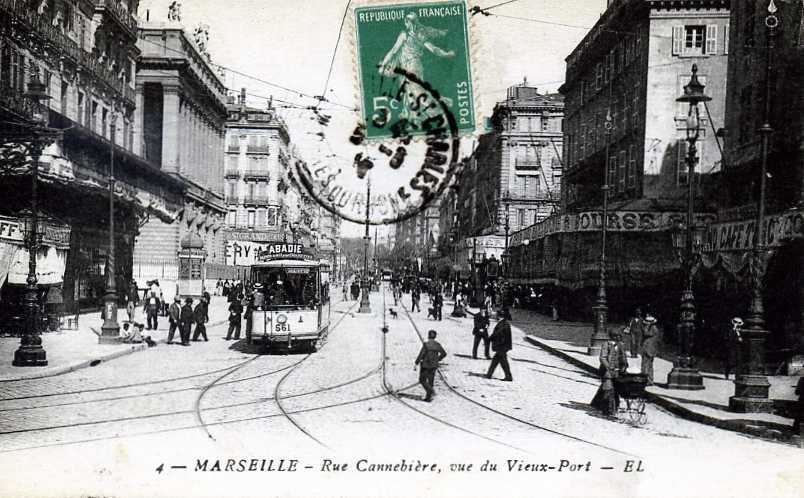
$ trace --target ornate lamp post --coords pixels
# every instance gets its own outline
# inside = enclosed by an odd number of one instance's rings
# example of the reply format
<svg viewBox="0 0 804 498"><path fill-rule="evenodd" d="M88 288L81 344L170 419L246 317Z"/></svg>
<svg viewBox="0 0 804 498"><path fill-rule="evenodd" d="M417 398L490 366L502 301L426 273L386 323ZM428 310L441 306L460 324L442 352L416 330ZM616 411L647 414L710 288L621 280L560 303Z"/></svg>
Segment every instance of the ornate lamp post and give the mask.
<svg viewBox="0 0 804 498"><path fill-rule="evenodd" d="M120 328L117 319L118 304L117 299L115 269L115 235L114 212L115 179L114 174L114 164L115 140L117 120L117 108L113 105L110 130L110 155L109 178L109 247L105 270L106 274L106 292L104 296L104 320L99 338L99 344L113 344L118 342Z"/></svg>
<svg viewBox="0 0 804 498"><path fill-rule="evenodd" d="M599 277L599 284L596 304L593 308L594 317L593 333L588 350L588 355L595 356L600 354L602 344L609 340L607 328L607 304L605 274L606 256L606 243L608 212L608 192L610 187L608 181L610 137L613 127L613 121L610 108L607 113L604 127L606 136L605 159L603 178L603 184L601 188L603 196L601 224L601 247Z"/></svg>
<svg viewBox="0 0 804 498"><path fill-rule="evenodd" d="M18 348L15 352L12 364L16 366L45 366L49 363L39 335L39 305L36 269L36 257L41 237L38 220L38 177L39 161L44 148L53 142L57 136L49 127L49 109L48 102L51 98L46 92L46 86L41 82L35 72L28 86L28 91L24 96L32 102L32 119L34 126L31 132L32 136L28 141L28 151L32 159L31 176L30 220L25 222L25 233L29 256L29 262L26 291L24 301L26 312L25 328Z"/></svg>
<svg viewBox="0 0 804 498"><path fill-rule="evenodd" d="M772 0L767 7L768 14L765 19L768 34L766 68L764 122L758 131L761 135L761 154L760 189L754 235L754 244L751 265L752 296L746 326L743 330L740 354L740 360L735 381L735 394L729 400L730 410L743 413L772 413L773 403L769 396L769 382L765 374L765 342L769 332L765 328L762 289L762 277L764 266L764 246L761 234L764 221L766 178L770 136L774 131L770 124L772 81L772 58L779 21L776 15L777 8Z"/></svg>
<svg viewBox="0 0 804 498"><path fill-rule="evenodd" d="M370 287L370 283L368 273L368 256L369 246L371 238L369 232L370 203L371 189L370 176L367 180L367 190L366 205L365 224L364 247L364 260L362 286L361 299L358 313L371 313L371 309L369 297Z"/></svg>
<svg viewBox="0 0 804 498"><path fill-rule="evenodd" d="M688 168L688 194L686 232L683 242L685 255L683 265L686 278L686 285L681 297L680 314L680 351L667 380L668 388L674 389L695 390L703 389L703 378L693 364L692 347L695 328L695 301L692 287L697 254L700 250L702 237L700 231L696 230L694 215L694 180L695 166L698 161L696 143L700 135L699 103L710 101L711 97L704 94L704 85L699 82L697 76L697 65L693 64L690 82L684 86L684 94L675 100L689 104L686 131L686 138L688 145L686 160ZM674 237L678 246L682 246L679 232Z"/></svg>

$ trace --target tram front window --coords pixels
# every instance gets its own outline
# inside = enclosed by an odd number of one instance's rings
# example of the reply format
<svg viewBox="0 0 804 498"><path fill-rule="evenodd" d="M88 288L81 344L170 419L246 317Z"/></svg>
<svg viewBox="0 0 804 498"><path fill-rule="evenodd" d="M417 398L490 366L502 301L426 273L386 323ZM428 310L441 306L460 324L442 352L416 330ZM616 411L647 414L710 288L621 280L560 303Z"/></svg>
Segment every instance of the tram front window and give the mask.
<svg viewBox="0 0 804 498"><path fill-rule="evenodd" d="M261 269L255 276L255 281L262 285L261 292L264 296L265 309L289 309L314 308L317 304L316 279L316 272L310 268L294 268L269 268Z"/></svg>

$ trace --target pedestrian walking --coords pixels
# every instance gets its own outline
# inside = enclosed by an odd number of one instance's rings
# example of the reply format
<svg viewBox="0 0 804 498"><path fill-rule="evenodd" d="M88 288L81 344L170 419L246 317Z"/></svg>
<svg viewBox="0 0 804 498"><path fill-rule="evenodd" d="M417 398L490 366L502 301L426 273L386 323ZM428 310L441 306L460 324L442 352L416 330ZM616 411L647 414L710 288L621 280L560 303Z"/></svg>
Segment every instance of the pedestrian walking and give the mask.
<svg viewBox="0 0 804 498"><path fill-rule="evenodd" d="M174 302L170 305L168 314L169 318L169 329L167 341L167 344L172 344L173 338L176 331L180 324L181 316L181 299L178 295L174 297ZM182 335L179 329L180 336Z"/></svg>
<svg viewBox="0 0 804 498"><path fill-rule="evenodd" d="M199 336L203 336L204 341L208 341L205 324L208 322L208 311L207 304L204 298L201 299L194 311L194 319L196 325L192 340L197 341L199 340Z"/></svg>
<svg viewBox="0 0 804 498"><path fill-rule="evenodd" d="M411 301L412 303L411 308L411 312L416 311L420 311L419 300L420 302L420 293L418 285L411 290Z"/></svg>
<svg viewBox="0 0 804 498"><path fill-rule="evenodd" d="M647 385L654 385L654 373L653 362L658 353L659 337L659 331L656 320L652 315L648 314L644 319L643 336L640 352L642 358L641 365L641 372L647 376Z"/></svg>
<svg viewBox="0 0 804 498"><path fill-rule="evenodd" d="M621 332L615 329L610 332L610 339L601 345L601 350L599 358L600 362L600 366L601 384L591 403L592 406L598 409L606 415L611 416L616 415L619 404L619 397L617 394L614 383L614 379L618 378L626 371L628 366L627 357L624 346L621 339Z"/></svg>
<svg viewBox="0 0 804 498"><path fill-rule="evenodd" d="M182 306L180 316L180 326L181 342L183 346L189 346L190 337L193 321L194 323L194 314L192 306L194 299L187 297L184 306Z"/></svg>
<svg viewBox="0 0 804 498"><path fill-rule="evenodd" d="M161 306L161 302L154 291L151 291L146 301L145 305L147 328L149 330L156 330L158 326L158 316Z"/></svg>
<svg viewBox="0 0 804 498"><path fill-rule="evenodd" d="M512 340L510 323L511 317L510 312L508 308L503 308L500 314L500 320L496 325L489 339L491 343L491 348L495 353L488 370L486 377L491 379L497 365L501 366L505 374L504 381L513 381L506 353L512 349Z"/></svg>
<svg viewBox="0 0 804 498"><path fill-rule="evenodd" d="M241 319L243 311L243 305L238 301L233 301L229 307L229 328L225 340L231 340L234 332L234 340L239 340L241 331Z"/></svg>
<svg viewBox="0 0 804 498"><path fill-rule="evenodd" d="M484 355L486 359L491 359L489 352L490 342L488 332L489 321L488 314L485 310L481 310L476 314L474 314L473 327L473 340L472 355L473 359L477 359L477 349L482 339L484 345Z"/></svg>
<svg viewBox="0 0 804 498"><path fill-rule="evenodd" d="M439 362L447 355L440 343L436 341L437 332L434 330L428 330L428 340L424 342L414 364L420 367L419 381L426 392L425 401L430 402L434 394L434 381L435 375Z"/></svg>
<svg viewBox="0 0 804 498"><path fill-rule="evenodd" d="M724 369L724 375L725 379L729 379L730 373L736 369L738 362L740 345L742 342L742 327L744 323L742 319L738 317L734 317L731 321L731 325L727 331L724 343L723 365Z"/></svg>
<svg viewBox="0 0 804 498"><path fill-rule="evenodd" d="M443 298L440 292L436 292L433 297L433 307L438 321L442 321Z"/></svg>

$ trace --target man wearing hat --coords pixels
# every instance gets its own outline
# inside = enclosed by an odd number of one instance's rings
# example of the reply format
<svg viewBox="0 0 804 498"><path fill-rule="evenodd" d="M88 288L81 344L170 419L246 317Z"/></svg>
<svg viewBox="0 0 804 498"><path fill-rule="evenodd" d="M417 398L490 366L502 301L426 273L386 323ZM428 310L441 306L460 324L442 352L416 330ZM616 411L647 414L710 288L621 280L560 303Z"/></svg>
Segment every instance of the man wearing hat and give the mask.
<svg viewBox="0 0 804 498"><path fill-rule="evenodd" d="M439 362L447 355L444 349L436 339L437 333L435 330L428 330L428 340L422 344L422 347L415 361L415 365L420 366L420 373L419 380L426 392L425 401L430 402L434 393L434 381L435 375Z"/></svg>
<svg viewBox="0 0 804 498"><path fill-rule="evenodd" d="M181 342L185 347L190 345L189 341L191 332L192 324L194 320L194 314L192 306L193 299L189 297L185 299L184 307L182 305L180 316L180 326Z"/></svg>
<svg viewBox="0 0 804 498"><path fill-rule="evenodd" d="M504 381L513 381L507 357L507 352L512 349L512 340L510 323L511 317L510 312L508 308L503 308L500 313L501 319L496 325L489 339L491 343L494 354L486 376L487 378L491 378L498 364L501 366L505 374Z"/></svg>
<svg viewBox="0 0 804 498"><path fill-rule="evenodd" d="M655 357L658 353L659 332L656 318L649 314L644 318L643 337L640 353L642 358L641 363L641 373L647 374L647 385L654 385L654 375L653 362Z"/></svg>
<svg viewBox="0 0 804 498"><path fill-rule="evenodd" d="M611 338L602 344L599 359L600 363L601 385L591 402L592 406L602 411L605 415L610 416L616 415L619 402L619 398L613 381L627 371L628 363L624 345L622 341L622 330L612 329L609 334Z"/></svg>
<svg viewBox="0 0 804 498"><path fill-rule="evenodd" d="M173 338L176 330L179 326L181 315L181 298L177 294L174 298L173 302L170 306L168 311L169 321L170 324L168 333L167 344L172 344ZM180 330L180 336L182 335Z"/></svg>
<svg viewBox="0 0 804 498"><path fill-rule="evenodd" d="M734 317L731 321L730 326L725 339L724 370L724 378L729 379L730 372L737 367L740 344L742 341L742 337L741 333L744 323L742 319L738 317Z"/></svg>

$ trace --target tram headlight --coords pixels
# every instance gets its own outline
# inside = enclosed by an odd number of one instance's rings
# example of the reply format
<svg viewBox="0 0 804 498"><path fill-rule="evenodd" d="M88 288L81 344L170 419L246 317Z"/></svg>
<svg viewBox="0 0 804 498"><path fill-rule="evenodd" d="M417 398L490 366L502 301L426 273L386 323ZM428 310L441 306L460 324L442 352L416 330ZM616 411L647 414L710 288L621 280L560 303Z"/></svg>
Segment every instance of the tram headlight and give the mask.
<svg viewBox="0 0 804 498"><path fill-rule="evenodd" d="M282 324L286 323L288 318L287 317L287 316L283 314L279 314L276 319L277 323Z"/></svg>

